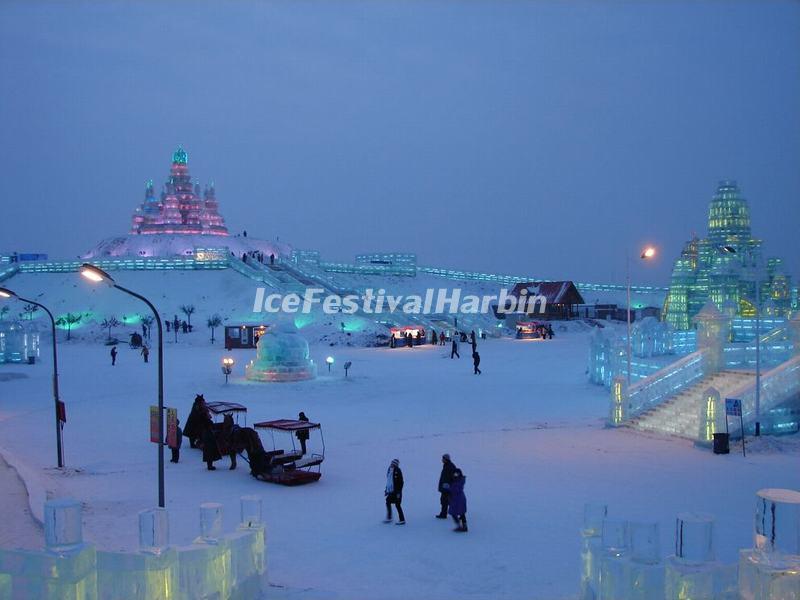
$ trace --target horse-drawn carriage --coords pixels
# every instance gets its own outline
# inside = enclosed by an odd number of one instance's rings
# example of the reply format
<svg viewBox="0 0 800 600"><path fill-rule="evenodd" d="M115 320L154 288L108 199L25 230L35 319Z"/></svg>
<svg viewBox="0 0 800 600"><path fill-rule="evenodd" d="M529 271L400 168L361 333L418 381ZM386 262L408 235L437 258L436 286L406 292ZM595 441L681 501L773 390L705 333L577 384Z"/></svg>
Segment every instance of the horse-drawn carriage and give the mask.
<svg viewBox="0 0 800 600"><path fill-rule="evenodd" d="M247 407L233 402L206 402L202 396L197 396L184 433L190 440L190 446L203 449L203 458L210 470L214 469L213 462L229 455L231 463L230 470L237 467L237 455L242 455L249 464L251 475L264 481L290 485L298 485L320 480L320 466L324 459L324 442L320 424L301 420L278 420L255 423L255 429L246 425ZM272 450L266 451L257 430L269 431L272 443ZM308 444L314 431L313 451L308 452Z"/></svg>
<svg viewBox="0 0 800 600"><path fill-rule="evenodd" d="M300 485L317 481L321 478L320 466L324 460L325 447L320 424L301 420L283 419L256 423L254 426L256 430L268 431L271 436L273 450L249 453L251 472L252 476L265 481L291 486ZM319 438L319 446L316 452L308 452L307 443L311 436L312 432L317 433ZM300 443L300 449L295 446L295 439Z"/></svg>

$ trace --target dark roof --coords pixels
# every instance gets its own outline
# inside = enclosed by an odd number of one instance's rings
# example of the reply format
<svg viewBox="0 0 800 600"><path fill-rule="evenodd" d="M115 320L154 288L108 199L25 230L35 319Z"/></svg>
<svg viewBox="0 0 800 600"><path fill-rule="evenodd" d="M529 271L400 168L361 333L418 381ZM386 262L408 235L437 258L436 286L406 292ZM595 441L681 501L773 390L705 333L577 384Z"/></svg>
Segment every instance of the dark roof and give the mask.
<svg viewBox="0 0 800 600"><path fill-rule="evenodd" d="M522 289L528 289L528 296L540 295L545 297L547 304L585 304L584 300L572 281L546 281L542 282L524 282L516 284L510 293L518 298Z"/></svg>
<svg viewBox="0 0 800 600"><path fill-rule="evenodd" d="M302 429L308 429L319 428L321 424L312 422L286 419L278 419L280 420L265 421L253 424L256 429L274 429L286 431L296 431Z"/></svg>
<svg viewBox="0 0 800 600"><path fill-rule="evenodd" d="M240 404L232 402L221 402L211 402L206 404L210 412L216 415L239 412L247 412L247 408Z"/></svg>

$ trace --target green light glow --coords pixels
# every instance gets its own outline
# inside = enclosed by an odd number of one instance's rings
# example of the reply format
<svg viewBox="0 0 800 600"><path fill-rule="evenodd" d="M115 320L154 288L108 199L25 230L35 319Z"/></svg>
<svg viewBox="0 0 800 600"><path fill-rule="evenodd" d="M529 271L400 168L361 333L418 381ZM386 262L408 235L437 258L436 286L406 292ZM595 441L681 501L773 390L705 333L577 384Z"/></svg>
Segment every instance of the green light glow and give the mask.
<svg viewBox="0 0 800 600"><path fill-rule="evenodd" d="M294 324L297 329L301 329L314 322L314 317L309 314L300 314L294 318Z"/></svg>

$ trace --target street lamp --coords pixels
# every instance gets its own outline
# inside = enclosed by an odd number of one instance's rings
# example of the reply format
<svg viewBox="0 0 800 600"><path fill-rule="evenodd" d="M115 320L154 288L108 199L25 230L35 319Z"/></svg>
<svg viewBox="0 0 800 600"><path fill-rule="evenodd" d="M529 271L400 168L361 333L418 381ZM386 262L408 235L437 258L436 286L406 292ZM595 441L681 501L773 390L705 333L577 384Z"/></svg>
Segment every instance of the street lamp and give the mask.
<svg viewBox="0 0 800 600"><path fill-rule="evenodd" d="M144 302L151 310L157 325L158 333L158 427L159 433L158 454L158 507L165 508L164 473L164 456L163 451L164 427L163 366L163 333L160 315L152 303L145 297L116 283L110 275L101 269L85 262L80 269L81 276L94 283L104 283Z"/></svg>
<svg viewBox="0 0 800 600"><path fill-rule="evenodd" d="M760 436L760 393L761 385L760 381L761 377L760 352L760 314L761 310L760 287L760 281L757 275L755 279L756 296L755 300L756 304L755 310L756 314L755 341L756 341L756 372L755 395L755 436ZM730 245L720 246L720 251L726 254L736 255L738 253L736 248Z"/></svg>
<svg viewBox="0 0 800 600"><path fill-rule="evenodd" d="M630 256L626 253L627 308L627 383L629 387L631 383L632 349L631 322L632 317L631 308L631 288L630 265ZM648 260L654 258L656 254L656 249L652 246L648 246L642 250L640 257L643 260Z"/></svg>
<svg viewBox="0 0 800 600"><path fill-rule="evenodd" d="M53 357L53 390L56 424L57 462L59 468L64 467L63 452L62 427L61 415L62 417L61 404L59 397L58 374L58 364L55 320L50 310L46 307L38 302L25 298L19 296L14 292L6 288L0 288L0 298L7 299L16 299L26 303L40 307L46 312L51 322L51 326Z"/></svg>
<svg viewBox="0 0 800 600"><path fill-rule="evenodd" d="M222 370L225 375L225 383L228 384L228 378L232 371L235 360L231 357L226 357L222 359Z"/></svg>
<svg viewBox="0 0 800 600"><path fill-rule="evenodd" d="M332 356L328 356L326 359L326 362L328 367L328 371L329 373L331 372L331 368L334 362L334 358Z"/></svg>

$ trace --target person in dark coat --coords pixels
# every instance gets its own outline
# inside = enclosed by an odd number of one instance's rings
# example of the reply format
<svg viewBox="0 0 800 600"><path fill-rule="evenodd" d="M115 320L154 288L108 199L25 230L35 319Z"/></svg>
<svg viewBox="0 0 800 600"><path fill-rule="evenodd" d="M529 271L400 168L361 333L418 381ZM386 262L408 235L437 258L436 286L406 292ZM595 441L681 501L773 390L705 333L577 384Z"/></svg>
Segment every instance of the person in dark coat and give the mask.
<svg viewBox="0 0 800 600"><path fill-rule="evenodd" d="M432 329L431 331L432 337L431 343L432 345L436 345L438 342L438 338L436 333L435 330Z"/></svg>
<svg viewBox="0 0 800 600"><path fill-rule="evenodd" d="M468 532L466 519L467 505L466 498L464 493L465 479L460 469L456 469L450 487L449 512L456 524L455 532Z"/></svg>
<svg viewBox="0 0 800 600"><path fill-rule="evenodd" d="M144 363L148 363L149 361L149 348L145 345L142 346L141 354L143 358Z"/></svg>
<svg viewBox="0 0 800 600"><path fill-rule="evenodd" d="M439 335L439 344L440 346L444 346L445 344L445 334L443 330Z"/></svg>
<svg viewBox="0 0 800 600"><path fill-rule="evenodd" d="M547 332L548 338L552 340L554 335L553 329L551 325L549 323L547 326Z"/></svg>
<svg viewBox="0 0 800 600"><path fill-rule="evenodd" d="M203 433L203 460L207 465L207 470L216 470L216 467L212 463L222 458L212 427L208 426Z"/></svg>
<svg viewBox="0 0 800 600"><path fill-rule="evenodd" d="M298 429L295 434L300 443L301 447L302 455L305 455L307 451L306 445L310 435L309 429ZM305 414L305 413L301 411L298 416L298 421L309 422L309 420Z"/></svg>
<svg viewBox="0 0 800 600"><path fill-rule="evenodd" d="M203 440L206 429L211 429L212 419L202 394L198 394L195 399L185 426L183 433L189 440L190 444L190 448L195 448L198 440Z"/></svg>
<svg viewBox="0 0 800 600"><path fill-rule="evenodd" d="M449 454L442 455L442 469L440 475L438 486L438 490L440 493L440 501L441 509L435 518L443 519L447 519L450 493L450 485L453 479L453 475L456 470L456 466L452 462Z"/></svg>
<svg viewBox="0 0 800 600"><path fill-rule="evenodd" d="M457 336L457 334L454 334L452 338L451 353L451 360L455 356L459 358L460 358L459 349L459 344Z"/></svg>
<svg viewBox="0 0 800 600"><path fill-rule="evenodd" d="M179 425L180 421L176 419L176 436L174 444L169 446L171 453L171 458L170 462L174 463L178 463L180 454L180 448L182 444L182 438L183 432Z"/></svg>
<svg viewBox="0 0 800 600"><path fill-rule="evenodd" d="M472 348L472 352L475 353L477 348L477 341L476 334L474 330L472 330L470 334L470 341Z"/></svg>
<svg viewBox="0 0 800 600"><path fill-rule="evenodd" d="M391 348L395 348L396 346L396 339L394 335L394 333L390 333L389 343L389 347Z"/></svg>
<svg viewBox="0 0 800 600"><path fill-rule="evenodd" d="M400 469L398 459L393 459L387 471L385 494L385 498L387 515L384 523L391 523L393 519L392 516L392 505L396 505L398 516L398 520L397 525L405 525L405 520L403 511L401 506L402 498L402 491L404 483L402 471Z"/></svg>
<svg viewBox="0 0 800 600"><path fill-rule="evenodd" d="M414 337L411 332L407 332L407 345L408 347L413 349L414 339Z"/></svg>
<svg viewBox="0 0 800 600"><path fill-rule="evenodd" d="M474 368L474 374L480 375L482 373L479 367L481 359L479 354L477 351L473 351L472 355Z"/></svg>
<svg viewBox="0 0 800 600"><path fill-rule="evenodd" d="M115 366L117 355L117 350L116 346L112 346L110 353L111 358L112 362L111 361L112 366Z"/></svg>

